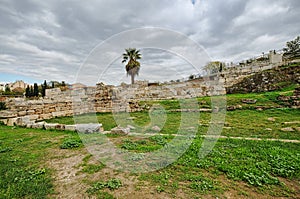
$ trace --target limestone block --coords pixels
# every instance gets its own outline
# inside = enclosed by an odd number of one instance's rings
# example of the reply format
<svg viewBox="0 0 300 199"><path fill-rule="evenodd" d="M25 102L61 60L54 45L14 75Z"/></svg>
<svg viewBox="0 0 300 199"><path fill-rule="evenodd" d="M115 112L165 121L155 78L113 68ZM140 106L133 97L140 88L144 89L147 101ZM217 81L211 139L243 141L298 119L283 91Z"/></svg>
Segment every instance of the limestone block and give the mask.
<svg viewBox="0 0 300 199"><path fill-rule="evenodd" d="M65 125L65 130L72 131L76 131L76 125Z"/></svg>
<svg viewBox="0 0 300 199"><path fill-rule="evenodd" d="M46 130L50 130L53 129L51 130L56 129L56 126L60 124L56 123L45 123L44 126Z"/></svg>
<svg viewBox="0 0 300 199"><path fill-rule="evenodd" d="M18 116L24 116L28 113L25 111L19 111L18 114Z"/></svg>
<svg viewBox="0 0 300 199"><path fill-rule="evenodd" d="M29 120L35 121L39 119L39 115L29 115L27 116L31 119Z"/></svg>
<svg viewBox="0 0 300 199"><path fill-rule="evenodd" d="M62 112L52 112L52 116L55 117L59 117L63 116Z"/></svg>
<svg viewBox="0 0 300 199"><path fill-rule="evenodd" d="M63 124L59 124L55 126L55 129L58 130L65 130L65 125Z"/></svg>
<svg viewBox="0 0 300 199"><path fill-rule="evenodd" d="M43 122L36 122L38 123L33 123L31 126L31 128L38 129L43 129L45 124L47 123Z"/></svg>
<svg viewBox="0 0 300 199"><path fill-rule="evenodd" d="M0 123L1 122L5 125L7 125L7 121L8 123L7 119L0 119Z"/></svg>
<svg viewBox="0 0 300 199"><path fill-rule="evenodd" d="M7 121L7 126L14 126L17 120L17 118L8 118Z"/></svg>
<svg viewBox="0 0 300 199"><path fill-rule="evenodd" d="M35 114L35 111L31 109L32 110L28 110L27 113L27 115L31 115Z"/></svg>
<svg viewBox="0 0 300 199"><path fill-rule="evenodd" d="M76 124L76 131L81 133L90 134L88 133L102 132L103 130L102 124L95 124L92 123L88 124Z"/></svg>
<svg viewBox="0 0 300 199"><path fill-rule="evenodd" d="M46 113L48 114L41 114L40 117L42 120L51 119L52 118L52 114L50 113Z"/></svg>
<svg viewBox="0 0 300 199"><path fill-rule="evenodd" d="M5 110L4 111L0 111L0 119L4 119L17 117L17 113L13 111Z"/></svg>
<svg viewBox="0 0 300 199"><path fill-rule="evenodd" d="M25 117L20 117L16 118L16 120L15 125L19 126L26 127L28 123L31 123L30 118L29 116L23 116Z"/></svg>

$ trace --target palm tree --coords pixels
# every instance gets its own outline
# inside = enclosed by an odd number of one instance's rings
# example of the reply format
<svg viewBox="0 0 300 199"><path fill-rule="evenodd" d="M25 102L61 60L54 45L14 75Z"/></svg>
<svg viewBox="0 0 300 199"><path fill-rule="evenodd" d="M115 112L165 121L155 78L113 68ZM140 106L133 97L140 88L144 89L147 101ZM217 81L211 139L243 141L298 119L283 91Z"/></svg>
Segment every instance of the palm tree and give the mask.
<svg viewBox="0 0 300 199"><path fill-rule="evenodd" d="M141 59L141 55L139 50L136 50L136 48L127 48L129 49L125 49L126 53L123 53L123 58L122 63L124 63L128 61L125 68L128 76L129 74L131 77L131 83L134 84L134 78L139 74L140 64L137 60Z"/></svg>

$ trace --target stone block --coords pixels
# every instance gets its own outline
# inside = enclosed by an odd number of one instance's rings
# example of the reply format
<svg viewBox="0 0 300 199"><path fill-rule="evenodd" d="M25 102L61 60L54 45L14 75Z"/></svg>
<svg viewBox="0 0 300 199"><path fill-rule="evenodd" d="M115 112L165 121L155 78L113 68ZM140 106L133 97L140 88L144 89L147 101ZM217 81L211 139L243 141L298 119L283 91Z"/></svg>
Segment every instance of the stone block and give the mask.
<svg viewBox="0 0 300 199"><path fill-rule="evenodd" d="M36 122L38 123L33 123L31 126L31 128L38 129L43 129L45 124L45 122Z"/></svg>
<svg viewBox="0 0 300 199"><path fill-rule="evenodd" d="M55 127L56 130L65 130L65 125L63 124L57 124Z"/></svg>
<svg viewBox="0 0 300 199"><path fill-rule="evenodd" d="M60 124L56 123L45 123L44 126L46 130L52 130L56 129L56 126Z"/></svg>
<svg viewBox="0 0 300 199"><path fill-rule="evenodd" d="M29 117L31 121L35 121L39 119L39 115L28 115L28 117Z"/></svg>
<svg viewBox="0 0 300 199"><path fill-rule="evenodd" d="M7 121L7 126L14 126L17 120L17 118L8 118Z"/></svg>
<svg viewBox="0 0 300 199"><path fill-rule="evenodd" d="M31 123L30 118L29 116L23 116L25 117L20 117L16 118L16 120L15 125L19 126L26 127L28 123Z"/></svg>
<svg viewBox="0 0 300 199"><path fill-rule="evenodd" d="M76 125L65 125L65 130L72 131L76 131Z"/></svg>
<svg viewBox="0 0 300 199"><path fill-rule="evenodd" d="M89 124L76 124L76 131L80 133L84 133L86 134L99 132L103 132L103 129L102 124L95 124L91 123Z"/></svg>
<svg viewBox="0 0 300 199"><path fill-rule="evenodd" d="M18 112L18 116L22 117L20 116L24 116L28 113L25 111L20 111Z"/></svg>

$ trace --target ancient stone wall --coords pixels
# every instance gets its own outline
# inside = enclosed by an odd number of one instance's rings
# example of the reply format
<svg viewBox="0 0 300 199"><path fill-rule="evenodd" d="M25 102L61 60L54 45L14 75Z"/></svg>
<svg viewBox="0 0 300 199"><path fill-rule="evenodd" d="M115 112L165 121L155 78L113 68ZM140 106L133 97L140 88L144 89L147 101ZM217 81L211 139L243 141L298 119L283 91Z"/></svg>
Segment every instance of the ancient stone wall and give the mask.
<svg viewBox="0 0 300 199"><path fill-rule="evenodd" d="M95 87L89 87L72 90L62 91L58 88L52 89L47 89L45 98L36 100L30 100L22 98L10 98L6 100L7 111L0 112L0 120L7 124L11 125L25 121L39 121L52 118L64 116L69 116L94 112L133 112L142 110L144 108L139 106L139 101L167 99L176 99L218 95L222 95L226 93L225 87L230 87L239 83L243 78L254 74L260 71L266 70L278 66L276 65L267 65L257 67L249 66L229 68L221 73L215 74L209 76L183 82L162 84L150 84L146 81L137 82L135 85L129 85L123 84L119 86L111 86L100 83Z"/></svg>

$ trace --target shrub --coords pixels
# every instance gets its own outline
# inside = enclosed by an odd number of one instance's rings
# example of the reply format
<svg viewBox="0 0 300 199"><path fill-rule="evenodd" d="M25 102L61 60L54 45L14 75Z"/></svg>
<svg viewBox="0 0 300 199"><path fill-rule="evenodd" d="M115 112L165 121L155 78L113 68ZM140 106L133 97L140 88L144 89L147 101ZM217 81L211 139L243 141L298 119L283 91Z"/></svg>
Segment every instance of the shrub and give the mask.
<svg viewBox="0 0 300 199"><path fill-rule="evenodd" d="M76 139L72 138L73 139L66 139L60 146L61 149L66 149L77 148L81 146L82 145L82 141L80 139Z"/></svg>
<svg viewBox="0 0 300 199"><path fill-rule="evenodd" d="M114 190L120 188L122 186L122 182L118 179L111 179L105 182L101 181L100 182L96 182L93 186L93 187L87 190L88 193L94 193L105 188L107 188L111 190Z"/></svg>

